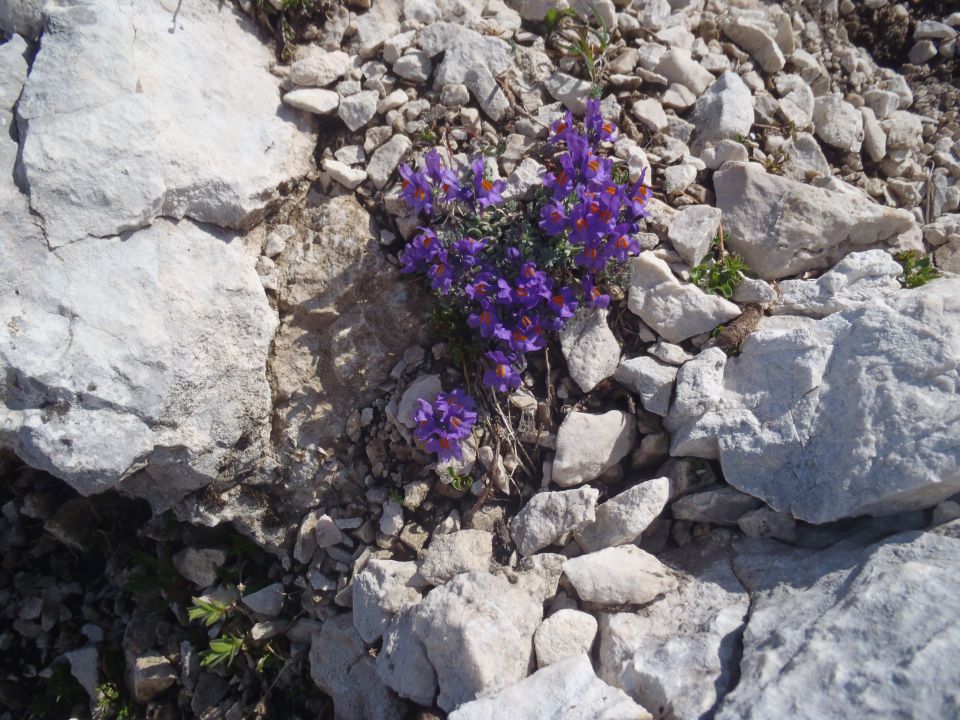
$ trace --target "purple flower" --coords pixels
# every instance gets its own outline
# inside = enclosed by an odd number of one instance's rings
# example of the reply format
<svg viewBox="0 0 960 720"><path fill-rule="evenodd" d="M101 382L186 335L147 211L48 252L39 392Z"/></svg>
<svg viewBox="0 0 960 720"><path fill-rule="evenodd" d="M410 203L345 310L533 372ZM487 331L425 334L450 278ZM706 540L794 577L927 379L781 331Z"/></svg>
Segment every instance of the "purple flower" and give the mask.
<svg viewBox="0 0 960 720"><path fill-rule="evenodd" d="M626 192L626 200L635 220L644 217L648 217L650 213L646 208L646 203L650 196L650 188L644 184L646 171L644 167L636 183L632 184Z"/></svg>
<svg viewBox="0 0 960 720"><path fill-rule="evenodd" d="M485 352L485 357L490 361L491 365L484 373L482 379L483 384L493 388L499 392L504 393L516 388L521 384L521 375L513 368L514 357L506 355L500 351Z"/></svg>
<svg viewBox="0 0 960 720"><path fill-rule="evenodd" d="M640 244L638 239L632 235L630 226L622 225L617 227L622 229L611 242L610 256L620 262L625 262L632 255L637 255L640 251Z"/></svg>
<svg viewBox="0 0 960 720"><path fill-rule="evenodd" d="M478 311L469 315L467 319L467 324L472 327L478 330L482 338L489 338L493 336L502 335L504 329L502 324L496 311L491 304L485 303Z"/></svg>
<svg viewBox="0 0 960 720"><path fill-rule="evenodd" d="M433 259L433 263L427 268L427 274L431 281L431 288L438 291L443 295L448 294L451 289L454 277L453 270L446 250L440 250Z"/></svg>
<svg viewBox="0 0 960 720"><path fill-rule="evenodd" d="M433 405L423 399L417 399L418 408L414 416L417 426L414 432L416 439L422 443L428 452L436 452L441 462L453 458L462 459L462 450L460 441L470 436L477 417L474 411L475 404L472 398L460 389L456 389L447 394L439 393Z"/></svg>
<svg viewBox="0 0 960 720"><path fill-rule="evenodd" d="M542 349L546 344L543 334L544 329L538 315L531 313L524 313L515 318L508 341L510 348L516 352L525 353Z"/></svg>
<svg viewBox="0 0 960 720"><path fill-rule="evenodd" d="M586 274L581 281L586 302L589 307L605 308L609 306L610 299L608 295L602 293L599 289L594 286L592 275Z"/></svg>
<svg viewBox="0 0 960 720"><path fill-rule="evenodd" d="M453 248L460 256L461 261L465 267L472 267L477 264L479 254L487 245L486 241L477 239L470 237L464 237L455 242Z"/></svg>
<svg viewBox="0 0 960 720"><path fill-rule="evenodd" d="M452 170L443 166L439 152L432 150L424 158L427 175L442 197L447 202L452 202L461 198L461 188L456 175Z"/></svg>
<svg viewBox="0 0 960 720"><path fill-rule="evenodd" d="M562 287L553 291L549 301L549 305L559 319L566 319L572 317L578 306L578 302L575 299L574 293L568 287Z"/></svg>
<svg viewBox="0 0 960 720"><path fill-rule="evenodd" d="M401 189L400 196L415 213L423 213L429 216L433 211L433 198L432 189L426 177L420 172L414 171L408 164L404 163L399 167L399 173L401 177Z"/></svg>
<svg viewBox="0 0 960 720"><path fill-rule="evenodd" d="M541 209L541 219L539 226L543 231L552 236L560 233L566 229L568 219L565 207L560 202L552 202L544 205Z"/></svg>
<svg viewBox="0 0 960 720"><path fill-rule="evenodd" d="M597 100L588 100L584 123L585 128L591 140L595 142L599 141L616 142L617 136L617 126L604 120L601 113L601 103Z"/></svg>
<svg viewBox="0 0 960 720"><path fill-rule="evenodd" d="M480 272L474 279L474 280L466 285L464 290L466 295L473 300L478 301L484 301L492 295L497 285L498 280L489 272Z"/></svg>
<svg viewBox="0 0 960 720"><path fill-rule="evenodd" d="M604 185L612 179L612 170L613 164L611 159L599 157L589 151L584 158L581 167L581 171L584 178L597 185Z"/></svg>
<svg viewBox="0 0 960 720"><path fill-rule="evenodd" d="M421 270L441 252L442 248L434 232L428 229L420 227L421 232L408 243L400 257L402 264L401 272L412 272Z"/></svg>
<svg viewBox="0 0 960 720"><path fill-rule="evenodd" d="M507 184L502 180L492 181L486 178L484 174L485 170L485 164L483 158L476 158L471 165L473 173L474 196L478 205L482 208L502 202L502 198L501 193Z"/></svg>
<svg viewBox="0 0 960 720"><path fill-rule="evenodd" d="M573 158L569 153L565 153L556 158L559 165L557 170L545 173L542 179L543 185L552 192L552 196L554 200L563 200L572 192L577 172L577 166L574 162Z"/></svg>
<svg viewBox="0 0 960 720"><path fill-rule="evenodd" d="M568 109L563 118L554 122L551 126L551 136L549 141L554 144L562 141L567 142L570 136L576 132L573 118L571 113Z"/></svg>

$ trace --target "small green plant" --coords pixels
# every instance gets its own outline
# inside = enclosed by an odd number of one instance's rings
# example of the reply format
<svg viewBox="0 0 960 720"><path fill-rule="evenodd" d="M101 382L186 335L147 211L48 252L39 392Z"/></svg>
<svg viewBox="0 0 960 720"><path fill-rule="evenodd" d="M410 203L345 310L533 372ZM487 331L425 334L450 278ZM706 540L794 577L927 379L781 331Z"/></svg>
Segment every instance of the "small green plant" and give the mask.
<svg viewBox="0 0 960 720"><path fill-rule="evenodd" d="M226 635L210 640L209 649L201 653L201 665L205 667L214 667L223 663L230 667L233 663L237 655L243 650L247 649L243 638L236 635Z"/></svg>
<svg viewBox="0 0 960 720"><path fill-rule="evenodd" d="M591 11L599 27L595 27L579 19L575 11L569 8L563 9L550 8L545 15L544 20L548 39L552 39L556 48L569 57L577 57L584 63L591 85L590 97L598 99L602 96L603 86L603 77L605 54L611 43L611 38L606 23L596 10L591 7Z"/></svg>
<svg viewBox="0 0 960 720"><path fill-rule="evenodd" d="M394 501L398 504L402 504L404 500L404 495L399 489L395 488L391 488L388 492L388 498Z"/></svg>
<svg viewBox="0 0 960 720"><path fill-rule="evenodd" d="M733 294L742 277L742 275L748 268L742 257L735 254L725 254L719 260L709 257L690 270L690 278L693 283L705 291L717 294L729 299Z"/></svg>
<svg viewBox="0 0 960 720"><path fill-rule="evenodd" d="M213 599L206 600L198 597L192 597L193 607L189 608L188 613L188 618L192 621L199 620L209 627L226 620L233 606Z"/></svg>
<svg viewBox="0 0 960 720"><path fill-rule="evenodd" d="M936 278L941 274L932 266L930 257L922 254L915 250L899 252L894 256L903 268L903 274L898 278L904 288L917 288Z"/></svg>
<svg viewBox="0 0 960 720"><path fill-rule="evenodd" d="M113 682L105 681L96 686L96 706L101 713L106 715L112 713L116 720L133 720L135 717L135 709L132 704L123 700L117 687Z"/></svg>
<svg viewBox="0 0 960 720"><path fill-rule="evenodd" d="M459 473L449 466L446 470L451 478L451 487L458 492L463 492L468 490L472 487L474 480L471 476Z"/></svg>

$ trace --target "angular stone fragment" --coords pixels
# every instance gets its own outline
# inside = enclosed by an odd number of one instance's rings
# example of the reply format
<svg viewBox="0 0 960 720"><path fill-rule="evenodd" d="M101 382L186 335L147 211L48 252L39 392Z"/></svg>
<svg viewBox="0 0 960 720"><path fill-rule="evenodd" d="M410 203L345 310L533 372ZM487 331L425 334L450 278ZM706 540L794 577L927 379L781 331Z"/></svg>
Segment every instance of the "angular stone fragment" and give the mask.
<svg viewBox="0 0 960 720"><path fill-rule="evenodd" d="M594 519L596 502L600 492L593 488L579 488L574 490L538 493L531 498L524 507L510 522L511 535L521 555L528 556L550 545L560 543L573 532Z"/></svg>
<svg viewBox="0 0 960 720"><path fill-rule="evenodd" d="M605 549L567 560L563 567L564 574L583 602L601 606L616 606L628 604L644 604L677 587L677 580L654 556L632 545L624 545Z"/></svg>
<svg viewBox="0 0 960 720"><path fill-rule="evenodd" d="M479 699L462 705L449 715L449 720L561 720L594 720L601 718L608 720L652 720L652 716L623 693L597 679L588 656L581 654L541 670L490 698Z"/></svg>
<svg viewBox="0 0 960 720"><path fill-rule="evenodd" d="M672 453L720 458L726 482L797 518L816 524L863 514L881 515L932 506L960 490L960 461L953 450L960 441L960 404L957 393L960 364L960 279L943 277L914 290L902 290L815 321L794 317L762 325L742 343L740 356L728 358L716 348L705 351L679 372L675 402L665 423L673 438Z"/></svg>
<svg viewBox="0 0 960 720"><path fill-rule="evenodd" d="M594 521L586 525L576 532L575 537L581 548L588 553L610 547L634 542L662 512L670 497L670 480L664 476L637 484L599 505Z"/></svg>
<svg viewBox="0 0 960 720"><path fill-rule="evenodd" d="M761 165L730 163L714 175L718 206L723 212L724 230L729 233L728 248L742 255L750 269L763 279L778 279L806 270L831 267L852 250L896 245L901 235L916 228L916 220L910 212L878 205L856 192L834 192L766 173Z"/></svg>
<svg viewBox="0 0 960 720"><path fill-rule="evenodd" d="M572 412L564 419L557 436L557 452L553 462L552 481L562 487L572 487L595 479L627 455L635 442L636 428L633 418L622 411L613 410L601 415Z"/></svg>
<svg viewBox="0 0 960 720"><path fill-rule="evenodd" d="M738 520L746 513L758 508L762 504L758 499L727 486L714 486L678 499L671 504L671 511L675 519L723 525L736 525Z"/></svg>
<svg viewBox="0 0 960 720"><path fill-rule="evenodd" d="M376 665L377 674L381 681L402 697L410 699L419 704L427 706L432 705L437 692L437 683L436 674L427 656L426 649L423 643L414 631L415 608L411 608L398 614L392 621L384 634L382 647L377 656Z"/></svg>
<svg viewBox="0 0 960 720"><path fill-rule="evenodd" d="M709 250L718 230L722 216L721 211L708 205L693 205L683 209L668 230L668 238L676 251L688 265L694 266L700 263Z"/></svg>
<svg viewBox="0 0 960 720"><path fill-rule="evenodd" d="M851 152L859 152L864 138L863 118L858 110L837 95L824 95L816 99L814 107L813 120L816 135L824 142L834 147Z"/></svg>
<svg viewBox="0 0 960 720"><path fill-rule="evenodd" d="M420 589L427 585L420 573L415 562L401 562L383 559L371 559L363 570L354 577L352 584L352 602L354 625L363 640L368 643L376 642L383 634L395 615L421 601Z"/></svg>
<svg viewBox="0 0 960 720"><path fill-rule="evenodd" d="M607 324L607 309L584 307L577 310L574 316L567 321L560 333L561 348L571 376L583 392L587 393L594 389L599 383L613 374L619 361L620 351L619 343Z"/></svg>
<svg viewBox="0 0 960 720"><path fill-rule="evenodd" d="M420 569L420 575L431 584L441 585L459 574L474 571L488 571L492 557L492 534L484 530L467 529L449 533L435 534L430 545L425 552Z"/></svg>
<svg viewBox="0 0 960 720"><path fill-rule="evenodd" d="M622 360L614 376L618 382L640 396L644 410L666 417L669 409L673 386L677 372L676 367L662 363L651 357L642 355L635 358Z"/></svg>
<svg viewBox="0 0 960 720"><path fill-rule="evenodd" d="M727 139L734 139L739 136L746 137L749 133L754 121L754 102L751 92L736 73L727 71L714 81L698 100L694 106L691 122L696 126L695 137L697 146L701 147Z"/></svg>
<svg viewBox="0 0 960 720"><path fill-rule="evenodd" d="M590 614L571 609L563 609L553 614L541 623L534 636L534 644L539 669L581 654L589 654L597 633L598 625L596 619Z"/></svg>

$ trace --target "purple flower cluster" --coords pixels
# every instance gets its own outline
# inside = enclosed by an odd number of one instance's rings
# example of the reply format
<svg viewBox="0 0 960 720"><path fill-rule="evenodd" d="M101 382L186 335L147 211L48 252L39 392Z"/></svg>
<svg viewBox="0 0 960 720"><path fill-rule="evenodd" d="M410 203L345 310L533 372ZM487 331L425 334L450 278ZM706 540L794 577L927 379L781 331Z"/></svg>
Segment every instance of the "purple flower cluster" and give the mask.
<svg viewBox="0 0 960 720"><path fill-rule="evenodd" d="M587 304L607 307L610 299L595 287L595 274L605 269L610 261L623 262L640 251L639 242L635 236L639 229L639 221L649 215L645 206L650 191L644 184L644 174L632 185L617 183L613 177L613 161L598 154L601 142L616 142L617 126L602 120L599 101L591 100L588 104L582 132L577 130L570 112L553 125L550 143L565 145L565 151L554 158L554 166L542 180L552 199L541 207L539 226L549 238L561 235L579 251L573 258L574 263L585 271L580 279Z"/></svg>
<svg viewBox="0 0 960 720"><path fill-rule="evenodd" d="M601 154L602 144L616 142L617 126L603 120L598 101L590 101L580 130L569 113L552 127L550 142L558 151L543 178L544 196L539 214L539 229L529 229L554 247L570 248L574 266L563 270L569 278L578 267L580 293L551 276L517 246L519 242L501 237L474 237L476 224L451 230L456 213L443 211L465 206L468 215L486 217L501 201L505 182L487 178L483 158L476 158L463 178L444 165L437 150L427 154L420 172L405 164L400 167L401 197L415 213L431 220L434 225L421 227L401 254L402 271L425 273L435 293L465 309L468 324L486 344L482 384L503 393L520 386L525 354L546 347L546 333L560 330L582 301L591 306L607 307L609 299L597 286L596 276L612 261L621 262L639 251L638 222L646 215L647 189L641 180L631 185L615 182L613 161ZM468 397L456 390L432 406L421 399L417 435L429 450L436 450L442 459L460 456L459 441L466 437L476 417ZM450 397L469 415L450 414Z"/></svg>
<svg viewBox="0 0 960 720"><path fill-rule="evenodd" d="M440 393L432 405L424 399L418 399L418 408L414 417L417 424L414 434L428 452L437 452L440 462L455 458L462 461L461 441L469 437L477 418L474 401L470 396L460 389L456 389L448 393Z"/></svg>

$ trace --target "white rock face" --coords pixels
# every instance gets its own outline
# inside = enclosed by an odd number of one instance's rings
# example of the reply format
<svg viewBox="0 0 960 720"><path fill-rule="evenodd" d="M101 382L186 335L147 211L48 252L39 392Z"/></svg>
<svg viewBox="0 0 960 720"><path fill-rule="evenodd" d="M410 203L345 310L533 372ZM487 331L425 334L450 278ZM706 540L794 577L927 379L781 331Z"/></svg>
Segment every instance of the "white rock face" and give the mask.
<svg viewBox="0 0 960 720"><path fill-rule="evenodd" d="M607 682L626 691L632 698L654 713L663 713L668 707L672 717L682 720L697 720L709 712L720 698L733 687L738 645L750 599L733 572L728 551L705 543L688 546L662 557L681 579L678 590L635 613L604 614L600 616L600 653L599 676Z"/></svg>
<svg viewBox="0 0 960 720"><path fill-rule="evenodd" d="M807 270L831 267L852 250L895 245L900 235L917 228L916 220L910 212L878 205L857 192L835 192L766 173L760 164L728 164L714 175L718 206L723 212L724 230L730 233L729 249L742 255L750 268L763 279L779 279Z"/></svg>
<svg viewBox="0 0 960 720"><path fill-rule="evenodd" d="M648 250L630 260L631 274L628 302L629 309L666 340L677 343L695 335L711 331L719 325L740 315L740 307L716 295L706 293L694 285L681 282L672 272L666 262Z"/></svg>
<svg viewBox="0 0 960 720"><path fill-rule="evenodd" d="M728 359L716 348L705 351L678 373L676 400L665 425L673 434L672 454L720 458L726 482L761 499L777 511L785 511L814 524L862 514L878 515L931 506L960 490L960 463L954 450L960 440L960 406L956 392L960 370L960 279L943 277L915 290L903 290L816 321L798 317L760 327L744 341L739 357Z"/></svg>
<svg viewBox="0 0 960 720"><path fill-rule="evenodd" d="M523 591L514 587L504 578L480 572L472 572L458 576L444 586L431 591L415 612L414 630L425 646L429 660L436 670L439 687L438 705L448 712L479 696L493 693L525 678L530 668L533 652L532 637L542 617L542 605Z"/></svg>
<svg viewBox="0 0 960 720"><path fill-rule="evenodd" d="M328 52L323 51L311 45L308 56L293 63L290 68L290 79L295 85L307 88L322 88L326 87L342 76L350 69L351 63L350 56L339 50Z"/></svg>
<svg viewBox="0 0 960 720"><path fill-rule="evenodd" d="M529 677L492 697L477 700L465 704L449 715L449 720L561 720L593 720L600 718L607 720L652 720L652 716L620 690L611 687L597 678L588 656L582 654L538 671Z"/></svg>
<svg viewBox="0 0 960 720"><path fill-rule="evenodd" d="M829 145L851 152L859 152L864 138L863 118L857 109L845 101L838 95L825 95L815 99L813 118L816 136Z"/></svg>
<svg viewBox="0 0 960 720"><path fill-rule="evenodd" d="M492 534L486 531L474 529L467 529L449 533L435 534L429 547L425 552L420 569L420 575L430 583L436 585L442 584L459 574L474 571L488 572L492 557Z"/></svg>
<svg viewBox="0 0 960 720"><path fill-rule="evenodd" d="M960 542L960 523L955 522L928 532L905 532L864 548L851 539L818 553L787 548L773 541L749 541L734 564L750 590L753 602L746 631L740 681L719 707L717 720L756 720L777 715L788 707L793 717L811 719L834 713L839 717L892 717L917 715L933 718L950 716L954 712L960 668L950 660L960 651L960 636L952 609L960 589L956 568Z"/></svg>
<svg viewBox="0 0 960 720"><path fill-rule="evenodd" d="M683 85L699 97L714 80L714 76L693 59L688 51L678 48L672 48L663 55L655 69L656 73L667 78L669 82Z"/></svg>
<svg viewBox="0 0 960 720"><path fill-rule="evenodd" d="M15 451L27 463L65 480L84 495L120 485L133 494L143 493L156 509L169 508L180 496L215 479L260 447L272 404L265 368L277 321L254 269L254 260L231 234L215 234L188 221L157 221L153 226L121 238L89 239L50 251L20 196L15 195L0 214L0 243L6 262L0 272L0 352L4 373L15 381L5 387L0 408L0 444ZM233 448L245 436L252 446L244 452ZM61 408L53 416L43 407Z"/></svg>
<svg viewBox="0 0 960 720"><path fill-rule="evenodd" d="M773 314L803 315L818 318L855 307L873 298L898 292L902 286L897 279L903 272L902 267L887 252L878 249L856 253L851 253L833 268L814 280L786 280L779 283L781 297L770 309Z"/></svg>
<svg viewBox="0 0 960 720"><path fill-rule="evenodd" d="M295 108L319 115L330 115L337 111L340 103L340 96L335 92L330 90L311 88L301 88L286 93L283 98L283 102Z"/></svg>
<svg viewBox="0 0 960 720"><path fill-rule="evenodd" d="M572 412L567 415L560 427L557 436L557 450L552 467L552 480L561 487L573 487L595 479L629 453L635 443L636 425L633 417L622 411L612 410L600 415Z"/></svg>
<svg viewBox="0 0 960 720"><path fill-rule="evenodd" d="M462 84L466 86L487 115L494 121L501 120L509 108L509 102L495 79L511 67L510 46L502 39L484 35L460 25L446 22L437 22L429 25L421 31L419 42L421 49L431 58L443 52L444 57L434 74L434 82L439 85Z"/></svg>
<svg viewBox="0 0 960 720"><path fill-rule="evenodd" d="M590 392L602 381L614 374L618 364L620 355L619 343L607 324L608 309L581 307L567 322L560 333L561 348L571 376L584 393Z"/></svg>
<svg viewBox="0 0 960 720"><path fill-rule="evenodd" d="M422 705L431 706L437 693L437 681L436 674L427 656L426 649L423 643L414 631L415 607L399 614L393 619L385 633L382 646L376 660L377 675L383 683L403 697L408 698Z"/></svg>
<svg viewBox="0 0 960 720"><path fill-rule="evenodd" d="M660 362L652 357L642 355L635 358L622 360L614 376L618 382L640 396L644 409L665 417L669 411L673 386L678 368Z"/></svg>
<svg viewBox="0 0 960 720"><path fill-rule="evenodd" d="M354 628L350 614L342 614L324 621L320 632L313 635L309 656L311 677L317 686L333 699L335 720L363 720L367 718L382 718L386 720L400 720L405 714L404 704L391 694L377 675L375 660L367 652L367 648Z"/></svg>
<svg viewBox="0 0 960 720"><path fill-rule="evenodd" d="M22 145L23 169L32 209L40 215L49 244L53 249L89 236L108 236L145 226L158 216L185 217L230 228L249 228L260 219L280 183L304 174L311 168L315 136L310 130L310 117L279 105L279 80L269 72L274 52L261 42L251 21L237 11L197 0L185 0L177 14L176 27L171 31L171 15L160 3L147 6L131 1L84 0L74 3L51 2L46 8L48 26L17 109Z"/></svg>
<svg viewBox="0 0 960 720"><path fill-rule="evenodd" d="M371 559L363 570L352 581L352 604L354 625L363 640L368 643L374 643L382 636L395 615L421 601L420 589L426 586L424 579L419 575L416 563L379 559Z"/></svg>
<svg viewBox="0 0 960 720"><path fill-rule="evenodd" d="M534 495L517 515L510 522L511 535L521 555L528 556L549 545L562 542L571 533L594 520L596 504L600 492L593 488L578 488L578 489L556 492L544 492Z"/></svg>
<svg viewBox="0 0 960 720"><path fill-rule="evenodd" d="M534 644L539 668L543 668L582 654L589 654L598 630L597 620L591 614L568 608L556 612L541 623L534 636Z"/></svg>
<svg viewBox="0 0 960 720"><path fill-rule="evenodd" d="M721 25L722 31L739 46L748 52L768 74L774 74L782 70L785 64L784 53L777 41L779 39L761 11L754 12L746 11L732 14L724 19Z"/></svg>
<svg viewBox="0 0 960 720"><path fill-rule="evenodd" d="M716 485L701 491L683 496L672 503L671 512L675 519L721 525L735 525L743 515L758 508L762 503L755 498L726 485Z"/></svg>
<svg viewBox="0 0 960 720"><path fill-rule="evenodd" d="M696 141L699 147L740 136L747 137L754 122L754 110L752 93L737 74L731 71L727 71L714 81L698 100L694 106L691 122L696 126Z"/></svg>
<svg viewBox="0 0 960 720"><path fill-rule="evenodd" d="M5 0L0 6L0 27L5 33L18 35L32 40L36 39L42 27L41 9L45 0Z"/></svg>
<svg viewBox="0 0 960 720"><path fill-rule="evenodd" d="M611 547L634 542L661 513L669 500L671 491L669 478L661 477L637 484L603 503L597 508L595 520L583 527L575 533L575 538L582 549L588 553Z"/></svg>
<svg viewBox="0 0 960 720"><path fill-rule="evenodd" d="M632 544L608 548L568 560L563 565L563 572L583 602L601 606L616 606L628 604L643 604L677 588L677 580L657 558Z"/></svg>
<svg viewBox="0 0 960 720"><path fill-rule="evenodd" d="M712 243L717 234L722 216L721 210L707 205L693 205L683 209L668 230L668 238L676 251L688 265L693 266L698 265L710 249Z"/></svg>

